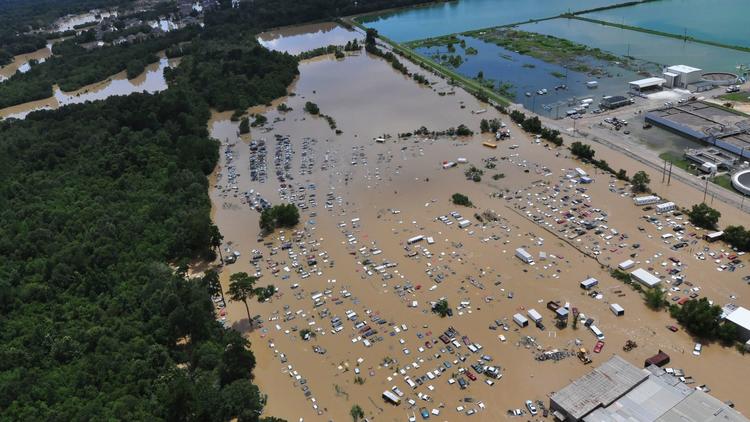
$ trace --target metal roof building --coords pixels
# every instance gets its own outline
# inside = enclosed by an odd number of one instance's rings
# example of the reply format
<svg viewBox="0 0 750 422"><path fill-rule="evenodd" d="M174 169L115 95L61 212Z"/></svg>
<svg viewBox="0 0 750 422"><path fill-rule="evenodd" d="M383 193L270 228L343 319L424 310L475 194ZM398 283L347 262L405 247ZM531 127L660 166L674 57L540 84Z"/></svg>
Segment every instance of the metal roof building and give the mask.
<svg viewBox="0 0 750 422"><path fill-rule="evenodd" d="M579 421L597 408L608 406L648 378L648 373L630 364L615 354L611 359L552 395L550 399L550 410L558 411L565 416L568 420Z"/></svg>
<svg viewBox="0 0 750 422"><path fill-rule="evenodd" d="M726 404L704 392L693 388L683 383L676 377L653 365L645 369L639 369L615 355L611 359L589 373L570 384L552 396L550 406L551 410L556 411L569 421L600 422L749 422L749 420Z"/></svg>

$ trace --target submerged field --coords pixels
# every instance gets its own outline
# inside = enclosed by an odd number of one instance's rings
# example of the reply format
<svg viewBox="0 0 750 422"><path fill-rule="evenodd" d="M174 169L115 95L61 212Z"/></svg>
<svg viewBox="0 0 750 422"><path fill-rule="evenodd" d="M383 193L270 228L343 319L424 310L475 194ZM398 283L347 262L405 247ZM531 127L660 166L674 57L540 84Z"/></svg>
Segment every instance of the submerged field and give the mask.
<svg viewBox="0 0 750 422"><path fill-rule="evenodd" d="M563 39L509 28L495 28L454 35L432 38L410 42L405 44L421 55L450 68L469 78L473 78L491 90L503 95L535 112L553 117L563 117L567 109L576 104L579 99L605 94L614 95L624 93L626 82L639 77L634 71L649 65L635 60L630 61L611 54ZM588 81L597 81L601 88L596 91L587 88ZM537 92L543 89L547 90L541 96Z"/></svg>

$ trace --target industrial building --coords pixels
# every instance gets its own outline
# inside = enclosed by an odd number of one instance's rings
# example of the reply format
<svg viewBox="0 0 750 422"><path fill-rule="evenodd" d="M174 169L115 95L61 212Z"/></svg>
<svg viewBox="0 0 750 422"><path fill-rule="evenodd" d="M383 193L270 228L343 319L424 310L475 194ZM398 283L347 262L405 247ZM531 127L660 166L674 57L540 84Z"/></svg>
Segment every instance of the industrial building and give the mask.
<svg viewBox="0 0 750 422"><path fill-rule="evenodd" d="M663 74L665 82L665 86L671 88L680 88L687 89L689 85L693 85L701 82L702 70L700 69L685 65L675 65L667 67Z"/></svg>
<svg viewBox="0 0 750 422"><path fill-rule="evenodd" d="M750 157L750 119L744 115L721 107L715 104L706 103L699 101L689 101L685 103L664 107L647 112L645 117L645 121L690 139L705 143L708 146L731 153L746 159Z"/></svg>
<svg viewBox="0 0 750 422"><path fill-rule="evenodd" d="M644 369L640 369L615 355L600 366L553 394L550 399L550 407L556 419L561 421L614 422L748 422L748 419L726 404L704 392L690 387L657 366L651 365Z"/></svg>
<svg viewBox="0 0 750 422"><path fill-rule="evenodd" d="M694 162L703 169L706 164L711 165L720 170L730 170L736 163L737 159L733 156L722 151L717 148L709 147L710 148L696 149L687 149L685 152L685 157L689 160Z"/></svg>

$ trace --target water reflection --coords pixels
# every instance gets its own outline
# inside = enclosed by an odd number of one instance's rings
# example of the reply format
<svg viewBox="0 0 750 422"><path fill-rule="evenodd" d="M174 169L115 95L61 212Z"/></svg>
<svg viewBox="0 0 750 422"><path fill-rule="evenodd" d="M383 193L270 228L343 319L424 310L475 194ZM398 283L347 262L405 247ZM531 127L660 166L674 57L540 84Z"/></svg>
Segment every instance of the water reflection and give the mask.
<svg viewBox="0 0 750 422"><path fill-rule="evenodd" d="M323 23L284 28L266 32L259 34L258 39L261 44L267 48L272 50L286 52L294 55L320 47L331 45L343 45L356 38L362 40L362 35L356 31L351 31L332 22Z"/></svg>

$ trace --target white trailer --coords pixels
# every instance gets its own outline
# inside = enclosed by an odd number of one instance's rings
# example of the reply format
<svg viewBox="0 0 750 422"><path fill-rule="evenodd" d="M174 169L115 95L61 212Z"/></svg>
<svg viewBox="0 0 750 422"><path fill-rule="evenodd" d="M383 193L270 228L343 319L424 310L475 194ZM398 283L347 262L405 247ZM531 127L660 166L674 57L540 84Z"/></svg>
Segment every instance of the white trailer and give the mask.
<svg viewBox="0 0 750 422"><path fill-rule="evenodd" d="M424 236L423 235L419 235L408 239L407 242L408 245L411 245L419 242L423 240L424 238Z"/></svg>
<svg viewBox="0 0 750 422"><path fill-rule="evenodd" d="M621 262L618 266L619 269L622 270L628 270L634 266L635 264L635 262L633 260L629 259L628 260Z"/></svg>
<svg viewBox="0 0 750 422"><path fill-rule="evenodd" d="M610 305L610 309L613 313L616 316L620 316L624 315L624 308L623 308L618 304L614 303Z"/></svg>
<svg viewBox="0 0 750 422"><path fill-rule="evenodd" d="M580 283L580 287L586 290L588 290L592 288L597 285L598 285L598 280L592 277L591 277L584 280Z"/></svg>
<svg viewBox="0 0 750 422"><path fill-rule="evenodd" d="M540 323L542 320L542 315L538 313L535 309L529 309L527 312L528 317L533 321L536 323Z"/></svg>
<svg viewBox="0 0 750 422"><path fill-rule="evenodd" d="M533 256L524 249L522 248L517 248L515 251L515 256L524 262L528 264L533 264L534 260L533 261Z"/></svg>
<svg viewBox="0 0 750 422"><path fill-rule="evenodd" d="M657 196L651 195L647 195L649 196L642 196L633 198L635 205L639 206L643 206L653 204L658 202L661 201L661 198Z"/></svg>
<svg viewBox="0 0 750 422"><path fill-rule="evenodd" d="M587 172L580 168L575 168L575 171L579 177L583 177L587 176Z"/></svg>
<svg viewBox="0 0 750 422"><path fill-rule="evenodd" d="M469 220L465 219L461 220L458 223L459 228L463 228L462 229L470 226L471 224L471 222Z"/></svg>
<svg viewBox="0 0 750 422"><path fill-rule="evenodd" d="M513 317L514 322L523 328L524 327L528 326L528 319L519 313L516 313Z"/></svg>
<svg viewBox="0 0 750 422"><path fill-rule="evenodd" d="M674 202L664 202L666 203L658 204L656 207L656 212L659 213L669 212L674 210L678 208Z"/></svg>
<svg viewBox="0 0 750 422"><path fill-rule="evenodd" d="M394 393L388 390L386 390L382 393L382 398L383 396L384 400L395 405L399 405L401 401L401 399Z"/></svg>

